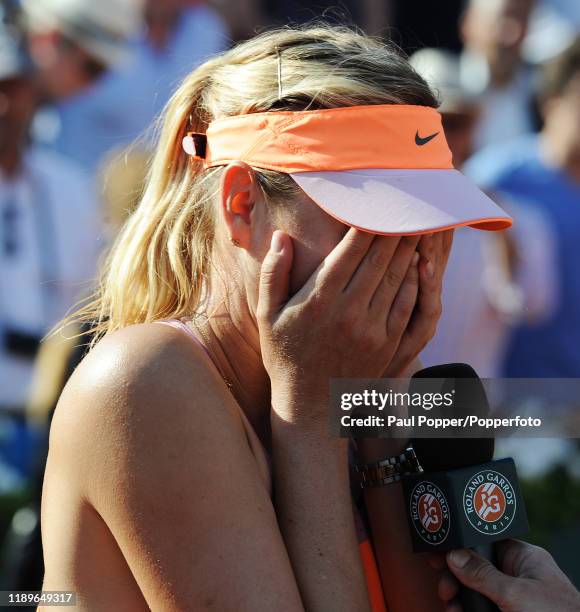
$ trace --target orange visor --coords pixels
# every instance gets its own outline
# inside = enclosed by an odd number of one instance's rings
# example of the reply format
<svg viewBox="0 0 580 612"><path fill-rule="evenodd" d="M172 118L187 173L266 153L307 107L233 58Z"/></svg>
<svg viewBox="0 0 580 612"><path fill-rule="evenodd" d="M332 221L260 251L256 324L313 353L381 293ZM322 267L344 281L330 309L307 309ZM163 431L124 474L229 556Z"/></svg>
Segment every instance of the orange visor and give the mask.
<svg viewBox="0 0 580 612"><path fill-rule="evenodd" d="M511 218L464 176L452 167L452 156L444 135L440 114L434 108L409 105L367 105L308 111L273 111L226 117L210 123L205 134L189 133L183 140L184 151L203 162L206 168L223 165L238 160L257 168L273 170L290 174L307 195L326 212L344 223L372 233L389 235L420 234L466 225L489 230L505 229L511 225Z"/></svg>

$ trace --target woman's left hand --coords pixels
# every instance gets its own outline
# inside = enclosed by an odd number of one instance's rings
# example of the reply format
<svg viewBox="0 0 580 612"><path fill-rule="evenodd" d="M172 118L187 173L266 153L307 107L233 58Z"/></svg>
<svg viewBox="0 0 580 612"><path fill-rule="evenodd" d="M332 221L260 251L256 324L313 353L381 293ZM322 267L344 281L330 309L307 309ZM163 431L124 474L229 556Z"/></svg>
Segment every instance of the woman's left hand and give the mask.
<svg viewBox="0 0 580 612"><path fill-rule="evenodd" d="M413 361L434 336L441 313L441 299L443 275L448 261L453 239L453 230L447 230L442 232L426 235L422 237L417 248L421 256L419 264L419 290L416 305L411 318L399 344L396 354L383 377L392 378L402 376Z"/></svg>

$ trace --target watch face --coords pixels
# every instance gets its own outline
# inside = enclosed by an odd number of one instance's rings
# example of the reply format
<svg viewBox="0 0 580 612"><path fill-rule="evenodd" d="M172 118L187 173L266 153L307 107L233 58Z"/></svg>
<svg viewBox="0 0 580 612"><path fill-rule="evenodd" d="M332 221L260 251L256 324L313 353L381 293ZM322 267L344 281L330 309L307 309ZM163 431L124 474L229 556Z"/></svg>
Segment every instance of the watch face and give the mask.
<svg viewBox="0 0 580 612"><path fill-rule="evenodd" d="M484 470L471 477L465 488L463 496L463 508L466 516L472 527L482 534L491 535L500 534L508 528L512 522L516 511L516 499L513 486L506 476L493 470Z"/></svg>
<svg viewBox="0 0 580 612"><path fill-rule="evenodd" d="M450 514L447 499L439 487L430 481L422 481L414 487L410 497L410 514L414 526L419 536L427 543L436 546L442 543L448 535L450 526Z"/></svg>

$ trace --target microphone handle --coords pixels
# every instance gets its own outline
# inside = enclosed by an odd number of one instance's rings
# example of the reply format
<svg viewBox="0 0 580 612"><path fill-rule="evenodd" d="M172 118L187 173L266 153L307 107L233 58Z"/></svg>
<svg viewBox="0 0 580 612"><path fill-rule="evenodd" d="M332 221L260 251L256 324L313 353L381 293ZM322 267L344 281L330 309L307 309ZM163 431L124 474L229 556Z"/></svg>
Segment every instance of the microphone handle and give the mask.
<svg viewBox="0 0 580 612"><path fill-rule="evenodd" d="M490 600L481 594L466 587L461 587L459 597L463 612L500 612L499 608ZM494 550L493 544L487 544L474 547L472 550L484 557L497 567L497 559Z"/></svg>

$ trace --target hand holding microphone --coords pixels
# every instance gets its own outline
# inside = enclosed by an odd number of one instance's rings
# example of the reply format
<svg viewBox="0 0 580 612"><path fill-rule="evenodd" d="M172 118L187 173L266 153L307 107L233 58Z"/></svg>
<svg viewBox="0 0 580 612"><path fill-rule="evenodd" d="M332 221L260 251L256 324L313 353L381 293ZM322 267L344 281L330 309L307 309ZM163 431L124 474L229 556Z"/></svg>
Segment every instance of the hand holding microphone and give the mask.
<svg viewBox="0 0 580 612"><path fill-rule="evenodd" d="M556 564L551 555L544 549L515 539L497 543L496 550L499 568L472 551L464 549L448 552L446 558L449 569L452 573L444 573L440 581L439 595L446 604L445 612L467 612L456 599L459 593L460 584L487 597L503 612L580 612L580 594ZM432 563L438 569L442 569L445 561L440 557Z"/></svg>
<svg viewBox="0 0 580 612"><path fill-rule="evenodd" d="M490 568L495 561L494 542L523 535L528 531L527 519L513 459L493 460L494 438L435 438L418 437L411 442L424 472L407 476L403 481L411 536L415 552L443 552L459 549L472 548L491 561ZM472 368L465 364L449 364L427 368L414 375L409 391L418 392L446 391L453 394L454 399L449 416L460 417L471 413L483 418L490 412L485 390L479 378ZM455 590L464 612L498 612L495 603L482 592L468 588L467 584L463 588Z"/></svg>

